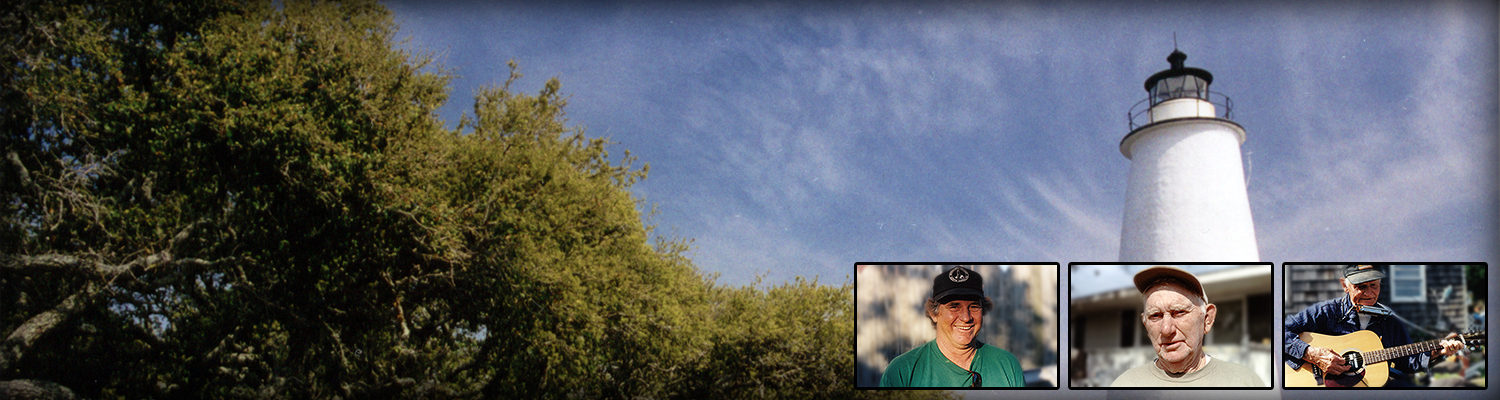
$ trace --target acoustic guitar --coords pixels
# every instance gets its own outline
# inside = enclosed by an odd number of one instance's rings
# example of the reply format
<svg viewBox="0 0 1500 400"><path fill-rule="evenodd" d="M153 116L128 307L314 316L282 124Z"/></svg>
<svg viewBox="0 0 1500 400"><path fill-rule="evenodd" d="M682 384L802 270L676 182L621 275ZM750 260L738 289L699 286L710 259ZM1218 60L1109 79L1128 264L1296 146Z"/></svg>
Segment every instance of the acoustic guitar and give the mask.
<svg viewBox="0 0 1500 400"><path fill-rule="evenodd" d="M1308 332L1300 333L1299 338L1313 346L1328 348L1343 357L1349 368L1344 374L1327 374L1312 363L1305 363L1299 368L1285 367L1285 387L1382 387L1389 379L1388 360L1436 350L1442 348L1440 343L1443 339L1432 340L1384 349L1379 336L1366 329L1343 335L1327 335ZM1486 331L1461 334L1458 339L1470 346L1484 343Z"/></svg>

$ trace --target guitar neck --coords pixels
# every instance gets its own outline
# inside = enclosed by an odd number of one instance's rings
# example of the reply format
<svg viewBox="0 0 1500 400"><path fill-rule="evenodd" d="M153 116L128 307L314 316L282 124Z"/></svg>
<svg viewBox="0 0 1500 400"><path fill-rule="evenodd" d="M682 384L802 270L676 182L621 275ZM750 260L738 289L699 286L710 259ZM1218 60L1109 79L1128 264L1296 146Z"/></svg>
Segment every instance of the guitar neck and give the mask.
<svg viewBox="0 0 1500 400"><path fill-rule="evenodd" d="M1430 352L1442 348L1440 339L1416 343L1378 350L1363 353L1365 362L1368 363L1381 362L1425 352Z"/></svg>
<svg viewBox="0 0 1500 400"><path fill-rule="evenodd" d="M1425 352L1430 352L1442 348L1441 341L1445 339L1431 340L1362 353L1366 363L1370 363L1381 362ZM1480 336L1484 333L1478 333L1476 334L1467 334L1461 336L1466 340L1476 336Z"/></svg>

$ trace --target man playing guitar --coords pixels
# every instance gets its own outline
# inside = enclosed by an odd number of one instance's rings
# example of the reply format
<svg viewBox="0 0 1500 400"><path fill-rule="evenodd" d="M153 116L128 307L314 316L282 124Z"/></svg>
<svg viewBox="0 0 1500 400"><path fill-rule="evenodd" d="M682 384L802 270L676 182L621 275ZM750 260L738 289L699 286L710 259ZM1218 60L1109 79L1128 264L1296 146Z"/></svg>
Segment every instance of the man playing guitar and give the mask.
<svg viewBox="0 0 1500 400"><path fill-rule="evenodd" d="M1391 348L1409 344L1411 340L1401 322L1389 316L1389 310L1377 303L1381 289L1381 280L1386 276L1372 265L1351 265L1344 268L1344 278L1339 280L1347 296L1317 303L1300 312L1285 319L1284 340L1284 358L1288 367L1293 369L1310 368L1309 363L1329 375L1343 374L1351 368L1339 353L1329 348L1310 345L1299 337L1304 331L1327 335L1343 335L1367 329L1379 336L1383 347ZM1410 374L1426 368L1433 356L1442 357L1456 353L1465 346L1454 332L1440 342L1441 347L1431 353L1424 352L1389 360L1390 375L1385 386L1412 386Z"/></svg>

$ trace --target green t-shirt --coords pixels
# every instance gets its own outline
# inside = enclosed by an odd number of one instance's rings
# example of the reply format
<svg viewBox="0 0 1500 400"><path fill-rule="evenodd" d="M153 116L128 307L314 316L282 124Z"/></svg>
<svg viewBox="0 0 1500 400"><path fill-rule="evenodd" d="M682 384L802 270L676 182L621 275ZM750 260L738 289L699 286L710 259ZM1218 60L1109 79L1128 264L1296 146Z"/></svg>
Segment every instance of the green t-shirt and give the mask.
<svg viewBox="0 0 1500 400"><path fill-rule="evenodd" d="M947 359L941 352L934 340L894 358L884 371L880 381L881 387L970 387L972 383L970 373ZM974 372L980 375L981 387L1020 387L1025 385L1021 367L1016 357L1008 351L989 345L981 343L970 365Z"/></svg>
<svg viewBox="0 0 1500 400"><path fill-rule="evenodd" d="M1180 377L1173 377L1168 375L1153 363L1137 366L1121 374L1110 386L1115 387L1263 387L1267 386L1254 371L1241 365L1211 358L1208 364L1201 369Z"/></svg>

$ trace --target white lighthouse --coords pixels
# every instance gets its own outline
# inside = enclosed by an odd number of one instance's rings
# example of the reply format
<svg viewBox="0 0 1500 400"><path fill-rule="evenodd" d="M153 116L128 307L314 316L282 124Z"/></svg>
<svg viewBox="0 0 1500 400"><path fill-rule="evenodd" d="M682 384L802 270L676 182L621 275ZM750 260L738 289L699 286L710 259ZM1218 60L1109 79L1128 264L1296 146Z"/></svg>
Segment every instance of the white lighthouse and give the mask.
<svg viewBox="0 0 1500 400"><path fill-rule="evenodd" d="M1171 68L1153 74L1144 82L1148 96L1129 111L1131 131L1120 143L1120 150L1131 163L1128 179L1120 249L1121 262L1260 261L1248 199L1240 146L1246 138L1244 128L1229 119L1232 105L1228 97L1208 90L1213 76L1204 69L1184 67L1185 53L1175 50L1167 57Z"/></svg>

